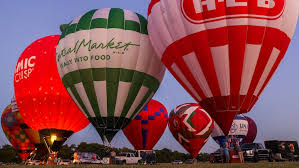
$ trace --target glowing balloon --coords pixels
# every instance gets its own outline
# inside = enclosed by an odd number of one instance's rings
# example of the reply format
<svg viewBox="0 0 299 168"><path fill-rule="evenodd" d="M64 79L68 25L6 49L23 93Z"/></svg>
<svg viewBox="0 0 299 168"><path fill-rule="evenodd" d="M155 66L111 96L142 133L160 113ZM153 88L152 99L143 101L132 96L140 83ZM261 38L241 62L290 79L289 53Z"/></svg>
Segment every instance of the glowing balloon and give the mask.
<svg viewBox="0 0 299 168"><path fill-rule="evenodd" d="M58 151L60 147L65 141L70 136L75 132L79 131L86 127L89 123L84 115L72 100L65 89L58 73L55 58L56 50L56 46L60 36L58 35L52 35L37 40L26 48L21 55L17 63L14 75L14 84L16 101L22 118L27 125L40 133L42 143L46 141L53 151Z"/></svg>
<svg viewBox="0 0 299 168"><path fill-rule="evenodd" d="M240 1L232 0L152 0L149 6L148 13L148 29L150 38L154 48L161 60L177 80L188 92L215 120L226 135L229 132L234 115L249 112L273 75L286 52L294 32L298 16L298 0L244 0Z"/></svg>
<svg viewBox="0 0 299 168"><path fill-rule="evenodd" d="M198 104L192 103L187 103L177 107L173 110L171 112L169 116L168 126L172 134L179 143L190 153L193 158L196 158L199 152L210 136L214 128L214 121L205 110L201 108Z"/></svg>
<svg viewBox="0 0 299 168"><path fill-rule="evenodd" d="M3 112L1 118L1 124L3 131L5 134L7 138L17 152L21 159L24 160L29 156L31 151L34 150L34 145L32 144L27 136L20 126L16 117L12 111L11 107L9 104Z"/></svg>
<svg viewBox="0 0 299 168"><path fill-rule="evenodd" d="M105 143L108 144L119 130L126 127L129 123L149 101L157 90L164 76L165 68L156 55L152 47L148 36L146 19L139 14L126 10L115 8L104 8L106 9L92 10L76 18L67 26L62 26L63 31L56 50L57 64L59 72L65 87L79 108L84 111L90 121L95 127Z"/></svg>
<svg viewBox="0 0 299 168"><path fill-rule="evenodd" d="M161 103L157 101L152 99L142 110L130 123L123 131L125 135L132 145L134 146L135 150L152 150L152 149L159 140L160 138L163 134L165 130L167 125L168 117L167 109Z"/></svg>
<svg viewBox="0 0 299 168"><path fill-rule="evenodd" d="M12 112L14 115L18 123L29 139L32 144L36 147L38 147L40 143L40 137L38 131L36 131L28 126L23 120L18 108L14 97L13 97L11 102L11 106Z"/></svg>

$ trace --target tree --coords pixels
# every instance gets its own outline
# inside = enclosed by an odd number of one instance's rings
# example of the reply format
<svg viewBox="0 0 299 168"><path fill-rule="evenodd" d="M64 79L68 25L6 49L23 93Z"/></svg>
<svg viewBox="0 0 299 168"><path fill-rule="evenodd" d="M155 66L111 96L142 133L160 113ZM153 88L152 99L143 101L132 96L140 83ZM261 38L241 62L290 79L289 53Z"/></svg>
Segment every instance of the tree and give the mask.
<svg viewBox="0 0 299 168"><path fill-rule="evenodd" d="M21 161L21 160L17 153L13 147L9 145L4 145L4 147L3 145L1 149L0 147L0 162L9 163L20 163Z"/></svg>

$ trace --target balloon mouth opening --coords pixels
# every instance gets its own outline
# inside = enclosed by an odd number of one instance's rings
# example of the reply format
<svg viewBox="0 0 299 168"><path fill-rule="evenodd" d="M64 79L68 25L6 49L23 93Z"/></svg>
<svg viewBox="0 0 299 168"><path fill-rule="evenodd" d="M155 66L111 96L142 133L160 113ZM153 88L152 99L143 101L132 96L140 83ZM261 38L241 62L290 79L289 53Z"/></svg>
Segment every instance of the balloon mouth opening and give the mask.
<svg viewBox="0 0 299 168"><path fill-rule="evenodd" d="M49 151L49 153L54 152L58 152L61 147L64 143L74 132L72 131L57 129L41 129L43 130L39 130L40 138L40 142L44 144L45 144Z"/></svg>

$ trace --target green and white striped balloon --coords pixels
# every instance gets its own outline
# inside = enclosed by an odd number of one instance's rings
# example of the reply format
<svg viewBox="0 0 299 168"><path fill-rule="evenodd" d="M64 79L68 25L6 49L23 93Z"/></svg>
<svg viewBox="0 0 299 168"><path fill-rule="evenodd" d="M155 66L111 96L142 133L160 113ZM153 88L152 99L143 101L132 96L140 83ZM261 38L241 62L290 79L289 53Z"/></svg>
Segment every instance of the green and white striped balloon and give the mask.
<svg viewBox="0 0 299 168"><path fill-rule="evenodd" d="M92 10L76 18L64 28L56 50L56 54L58 70L64 84L68 92L78 106L86 115L90 121L95 127L104 141L111 141L115 134L129 123L149 101L157 90L164 76L165 68L155 53L152 47L148 36L146 19L139 14L126 10L116 8L106 9Z"/></svg>

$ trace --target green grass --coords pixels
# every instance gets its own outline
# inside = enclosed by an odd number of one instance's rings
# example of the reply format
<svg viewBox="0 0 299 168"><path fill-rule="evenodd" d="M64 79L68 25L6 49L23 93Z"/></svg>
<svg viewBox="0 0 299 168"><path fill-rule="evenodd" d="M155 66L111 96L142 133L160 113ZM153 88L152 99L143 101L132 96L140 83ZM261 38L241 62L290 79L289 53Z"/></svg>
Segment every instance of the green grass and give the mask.
<svg viewBox="0 0 299 168"><path fill-rule="evenodd" d="M41 168L39 167L48 168L60 167L73 168L83 167L92 168L159 168L157 167L166 168L298 168L299 166L299 162L278 162L280 163L275 162L271 163L267 162L262 162L258 163L233 164L216 164L204 163L200 163L193 165L188 165L184 164L180 165L165 164L151 165L104 165L79 165L59 166L28 166L20 165L0 166L1 167L6 168L25 168L32 167Z"/></svg>

